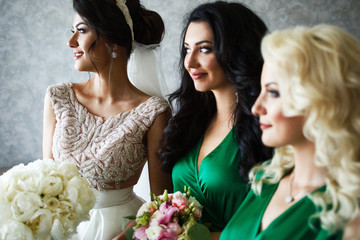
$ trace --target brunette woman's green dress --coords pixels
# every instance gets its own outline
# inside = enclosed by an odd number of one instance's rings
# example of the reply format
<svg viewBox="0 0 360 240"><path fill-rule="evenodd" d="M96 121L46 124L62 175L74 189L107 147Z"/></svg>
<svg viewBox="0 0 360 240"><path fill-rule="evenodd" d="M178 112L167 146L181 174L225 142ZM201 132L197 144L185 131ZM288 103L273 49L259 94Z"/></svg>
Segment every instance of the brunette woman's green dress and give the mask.
<svg viewBox="0 0 360 240"><path fill-rule="evenodd" d="M210 231L220 231L223 229L242 202L247 193L247 185L240 175L238 170L241 159L235 134L234 127L218 146L202 160L199 171L197 169L197 161L202 139L199 142L190 152L175 164L172 172L172 176L174 187L174 192L179 191L183 192L185 185L191 188L191 195L197 199L203 206L203 215L200 222L204 224L210 224Z"/></svg>
<svg viewBox="0 0 360 240"><path fill-rule="evenodd" d="M264 184L261 194L258 196L251 190L240 207L221 234L220 240L232 240L236 239L257 240L310 240L341 239L342 235L341 232L331 235L325 230L320 227L319 220L313 220L310 225L310 216L316 212L315 206L312 201L307 196L301 199L279 216L264 230L259 232L261 221L264 213L273 195L277 188L278 184ZM323 187L316 191L325 191L325 187Z"/></svg>

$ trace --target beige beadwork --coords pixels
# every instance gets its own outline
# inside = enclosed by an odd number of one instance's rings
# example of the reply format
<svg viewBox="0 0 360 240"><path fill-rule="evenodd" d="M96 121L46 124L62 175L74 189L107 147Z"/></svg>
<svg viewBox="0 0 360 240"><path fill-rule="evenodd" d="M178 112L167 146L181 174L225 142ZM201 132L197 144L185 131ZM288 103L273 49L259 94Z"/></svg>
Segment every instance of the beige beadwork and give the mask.
<svg viewBox="0 0 360 240"><path fill-rule="evenodd" d="M88 180L92 187L98 190L120 189L121 183L140 171L146 159L146 147L143 143L143 138L146 132L152 124L158 114L162 113L168 108L168 104L164 99L153 96L133 109L127 112L120 113L105 120L100 117L96 117L77 101L73 91L71 82L67 82L51 86L47 89L47 93L50 97L57 121L54 134L52 151L55 160L69 161L76 164L82 176Z"/></svg>

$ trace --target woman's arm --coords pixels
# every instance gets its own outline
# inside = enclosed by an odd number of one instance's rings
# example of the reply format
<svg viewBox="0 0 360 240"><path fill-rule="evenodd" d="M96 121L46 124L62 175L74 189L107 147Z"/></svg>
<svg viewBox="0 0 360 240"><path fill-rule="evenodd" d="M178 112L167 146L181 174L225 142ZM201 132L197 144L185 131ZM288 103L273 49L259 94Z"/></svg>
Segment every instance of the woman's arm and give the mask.
<svg viewBox="0 0 360 240"><path fill-rule="evenodd" d="M47 93L45 96L44 103L43 127L43 158L45 159L49 159L49 158L53 159L52 148L53 140L53 136L55 128L56 120L55 114L51 103L50 98Z"/></svg>
<svg viewBox="0 0 360 240"><path fill-rule="evenodd" d="M162 194L165 188L171 193L173 189L171 176L162 171L161 167L162 163L158 155L158 152L163 133L163 131L167 124L167 122L170 117L170 113L171 112L167 111L158 115L155 120L153 124L148 131L146 139L147 143L147 152L149 174L150 186L150 190L153 194L158 195ZM136 225L135 221L132 221L121 233L111 240L126 240L125 234L126 230Z"/></svg>
<svg viewBox="0 0 360 240"><path fill-rule="evenodd" d="M147 133L147 141L148 155L147 153L149 173L150 187L151 192L156 195L161 195L166 188L169 192L173 192L173 188L171 175L164 172L161 167L162 166L162 162L159 157L158 150L159 152L160 142L163 135L163 131L166 126L171 115L169 109L163 113L159 114L156 118L153 124L150 128Z"/></svg>

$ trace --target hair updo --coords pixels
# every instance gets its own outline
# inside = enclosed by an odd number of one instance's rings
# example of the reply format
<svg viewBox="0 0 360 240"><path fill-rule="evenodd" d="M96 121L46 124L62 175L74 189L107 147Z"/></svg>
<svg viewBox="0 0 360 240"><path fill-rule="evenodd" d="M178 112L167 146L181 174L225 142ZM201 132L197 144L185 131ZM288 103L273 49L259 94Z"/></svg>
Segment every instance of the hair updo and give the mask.
<svg viewBox="0 0 360 240"><path fill-rule="evenodd" d="M103 36L109 44L117 44L126 47L129 57L132 47L132 37L130 28L126 21L123 13L116 4L116 0L73 0L73 8L84 20L94 32L96 37L96 40L93 45L94 46L98 39L99 35ZM129 10L133 22L134 40L139 43L147 45L154 44L159 44L162 40L165 28L164 23L160 15L153 11L145 9L145 7L141 5L139 0L127 0L126 4Z"/></svg>

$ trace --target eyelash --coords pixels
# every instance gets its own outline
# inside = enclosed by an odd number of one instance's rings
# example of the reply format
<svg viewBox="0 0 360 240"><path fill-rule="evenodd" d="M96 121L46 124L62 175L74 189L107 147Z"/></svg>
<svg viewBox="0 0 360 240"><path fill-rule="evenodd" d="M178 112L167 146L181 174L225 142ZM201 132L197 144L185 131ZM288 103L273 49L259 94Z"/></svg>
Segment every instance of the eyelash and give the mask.
<svg viewBox="0 0 360 240"><path fill-rule="evenodd" d="M209 47L201 47L200 46L199 51L203 53L208 53L212 52L212 49ZM184 47L184 49L187 54L191 52L190 48Z"/></svg>
<svg viewBox="0 0 360 240"><path fill-rule="evenodd" d="M279 97L280 97L280 95L279 91L275 90L268 90L268 92L271 96L272 97L276 98Z"/></svg>
<svg viewBox="0 0 360 240"><path fill-rule="evenodd" d="M77 31L82 34L87 32L86 31L86 30L82 28L78 28ZM74 35L75 31L75 30L71 29L71 31Z"/></svg>
<svg viewBox="0 0 360 240"><path fill-rule="evenodd" d="M200 47L200 51L204 53L209 53L213 50L209 47Z"/></svg>
<svg viewBox="0 0 360 240"><path fill-rule="evenodd" d="M77 30L81 33L86 33L88 31L84 30L86 29L80 28L78 29Z"/></svg>

